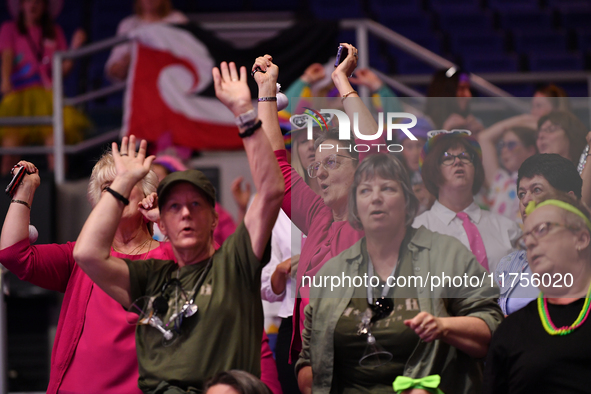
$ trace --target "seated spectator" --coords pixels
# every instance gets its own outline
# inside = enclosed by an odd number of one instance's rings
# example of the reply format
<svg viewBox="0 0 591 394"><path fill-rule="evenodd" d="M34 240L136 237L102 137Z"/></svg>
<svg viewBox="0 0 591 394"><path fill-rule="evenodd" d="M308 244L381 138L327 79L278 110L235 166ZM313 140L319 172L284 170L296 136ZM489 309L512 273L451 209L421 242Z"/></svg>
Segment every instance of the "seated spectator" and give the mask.
<svg viewBox="0 0 591 394"><path fill-rule="evenodd" d="M205 394L271 394L267 386L254 376L244 371L236 370L231 370L224 372L220 372L210 379L205 385Z"/></svg>
<svg viewBox="0 0 591 394"><path fill-rule="evenodd" d="M440 70L435 73L427 92L427 100L425 109L425 113L430 119L437 129L469 129L475 136L484 129L482 123L471 114L470 107L470 102L472 95L470 88L470 77L468 72L452 67L446 70Z"/></svg>
<svg viewBox="0 0 591 394"><path fill-rule="evenodd" d="M66 51L68 47L63 31L53 20L60 11L53 0L12 0L8 2L15 21L4 22L0 29L0 50L2 54L2 65L1 88L3 96L0 106L0 117L43 116L51 116L53 112L52 81L52 64L53 54L57 51ZM33 144L53 145L53 128L49 126L6 126L0 128L0 137L2 141L2 147L7 148ZM90 126L88 119L81 113L72 107L64 107L64 130L66 143L72 144L81 141L83 131ZM3 155L0 172L3 176L8 174L13 164L19 160L17 155ZM86 41L86 34L81 30L77 30L73 36L69 49L77 49ZM73 63L70 59L62 63L64 76L72 69ZM53 170L53 155L48 155L48 167Z"/></svg>
<svg viewBox="0 0 591 394"><path fill-rule="evenodd" d="M560 193L568 193L577 199L581 199L582 182L572 162L556 154L537 154L524 161L519 169L517 181L517 192L520 213L524 222L527 215L525 209L531 201L539 202L543 199L553 198ZM531 284L532 270L528 263L525 250L517 250L502 258L497 267L495 275L495 279L501 290L501 296L498 301L504 314L508 315L522 308L538 296L540 290ZM521 281L522 277L529 279Z"/></svg>
<svg viewBox="0 0 591 394"><path fill-rule="evenodd" d="M495 300L499 290L490 287L427 291L413 286L392 286L387 278L419 276L426 279L428 275L464 275L481 277L485 271L471 253L456 239L421 228L415 230L411 226L419 203L412 192L408 175L399 161L391 155L373 155L366 158L356 170L349 198L349 224L365 232L365 236L351 247L332 259L319 270L317 277L367 277L372 286L344 284L336 287L314 287L306 312L303 346L296 368L302 392L325 393L376 392L392 392L392 384L397 377L402 376L418 379L435 374L441 375L440 389L446 393L477 393L482 387L481 366L477 359L486 356L491 336L503 318Z"/></svg>
<svg viewBox="0 0 591 394"><path fill-rule="evenodd" d="M537 146L539 153L556 153L570 160L577 166L581 155L586 145L586 140L587 130L583 123L571 112L556 110L540 118L538 122L538 131Z"/></svg>
<svg viewBox="0 0 591 394"><path fill-rule="evenodd" d="M554 110L570 111L570 106L566 92L560 87L554 84L550 84L537 88L532 99L531 115L538 118L547 114ZM535 127L534 125L524 125L522 126Z"/></svg>
<svg viewBox="0 0 591 394"><path fill-rule="evenodd" d="M504 216L512 220L520 220L519 213L519 203L516 190L517 171L525 160L536 153L536 129L515 126L504 130L500 128L491 127L478 135L478 141L482 149L483 163L485 174L485 183L489 190L488 198L491 203L491 211Z"/></svg>
<svg viewBox="0 0 591 394"><path fill-rule="evenodd" d="M242 223L217 251L214 246L213 233L218 220L215 211L215 190L207 178L196 169L169 174L160 184L158 190L158 205L160 212L160 229L169 237L176 261L150 260L139 263L108 256L104 251L109 244L130 191L135 183L149 171L154 156L146 157L146 140L142 141L136 154L135 136L122 138L121 150L113 143L113 154L118 172L110 186L114 193L104 193L82 229L74 251L77 262L93 281L125 308L138 304L148 313L140 315L136 332L140 388L145 392L201 391L206 381L219 372L231 369L241 369L259 376L261 367L260 349L263 327L263 315L260 297L260 274L269 257L269 240L284 194L284 185L278 165L252 105L246 70L243 66L239 75L235 64L222 62L221 70L213 68L213 77L216 95L241 123L239 127L256 188L258 192Z"/></svg>
<svg viewBox="0 0 591 394"><path fill-rule="evenodd" d="M412 227L424 226L429 230L452 236L458 239L472 252L487 271L493 272L502 257L513 251L512 243L520 237L521 231L516 223L503 216L483 210L474 202L474 195L479 191L484 180L484 172L480 147L476 140L464 132L443 132L433 137L425 144L421 153L423 178L426 188L438 198L430 210L416 217Z"/></svg>
<svg viewBox="0 0 591 394"><path fill-rule="evenodd" d="M584 393L589 391L588 371L591 367L591 323L588 319L591 306L591 216L587 208L578 201L568 196L560 196L553 199L542 199L541 203L530 202L526 210L523 241L532 270L539 280L536 282L541 292L537 299L509 316L494 334L486 363L484 393Z"/></svg>
<svg viewBox="0 0 591 394"><path fill-rule="evenodd" d="M117 31L117 35L122 35L127 33L136 28L153 23L185 24L190 20L181 12L173 9L171 0L135 0L135 14L124 19L120 22ZM106 75L116 81L122 81L127 77L131 59L131 43L125 43L115 47L112 51L105 66Z"/></svg>

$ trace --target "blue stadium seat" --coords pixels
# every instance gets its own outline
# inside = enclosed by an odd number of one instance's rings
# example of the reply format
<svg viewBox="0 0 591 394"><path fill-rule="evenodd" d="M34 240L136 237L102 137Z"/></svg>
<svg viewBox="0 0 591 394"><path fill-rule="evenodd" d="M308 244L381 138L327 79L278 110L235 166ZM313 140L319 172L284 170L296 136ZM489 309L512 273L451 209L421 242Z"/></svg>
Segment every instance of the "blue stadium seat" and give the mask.
<svg viewBox="0 0 591 394"><path fill-rule="evenodd" d="M422 14L422 11L420 2L415 0L399 0L394 2L390 0L372 0L370 3L370 11L373 17L378 17L382 15L404 15L406 16Z"/></svg>
<svg viewBox="0 0 591 394"><path fill-rule="evenodd" d="M580 51L584 52L591 51L591 28L587 28L585 29L576 29L576 36L578 44L577 46Z"/></svg>
<svg viewBox="0 0 591 394"><path fill-rule="evenodd" d="M508 12L517 11L532 11L539 10L539 4L538 0L489 0L488 4L490 9L497 11L502 11Z"/></svg>
<svg viewBox="0 0 591 394"><path fill-rule="evenodd" d="M564 10L559 13L561 26L566 29L570 29L585 28L590 26L591 16L591 8L586 10L576 9L568 10Z"/></svg>
<svg viewBox="0 0 591 394"><path fill-rule="evenodd" d="M427 64L422 61L408 55L402 55L396 58L397 70L397 74L433 74L436 70L431 66Z"/></svg>
<svg viewBox="0 0 591 394"><path fill-rule="evenodd" d="M310 2L310 7L315 17L320 20L334 20L350 18L365 18L366 16L363 10L360 0L315 0Z"/></svg>
<svg viewBox="0 0 591 394"><path fill-rule="evenodd" d="M507 30L514 31L545 31L553 27L553 22L552 13L549 11L517 11L502 9L503 10L498 10L499 16L500 27Z"/></svg>
<svg viewBox="0 0 591 394"><path fill-rule="evenodd" d="M511 54L480 54L476 55L468 54L470 52L464 52L464 58L463 65L466 70L476 73L490 73L511 72L515 72L519 71L519 60L517 55Z"/></svg>
<svg viewBox="0 0 591 394"><path fill-rule="evenodd" d="M257 11L289 11L296 12L299 10L301 3L299 0L283 0L279 1L275 0L257 0L252 2L250 6L251 9Z"/></svg>
<svg viewBox="0 0 591 394"><path fill-rule="evenodd" d="M560 10L582 10L589 9L591 6L590 2L587 0L547 0L549 8Z"/></svg>
<svg viewBox="0 0 591 394"><path fill-rule="evenodd" d="M489 30L493 29L494 25L493 15L490 12L482 11L470 12L460 13L460 12L448 14L440 14L439 19L439 25L442 30L449 32L469 34L477 33L483 30Z"/></svg>
<svg viewBox="0 0 591 394"><path fill-rule="evenodd" d="M432 31L432 20L427 14L415 15L409 15L385 14L378 16L378 22L393 30L398 33L403 35L411 39L415 37L422 36L426 34L430 34Z"/></svg>
<svg viewBox="0 0 591 394"><path fill-rule="evenodd" d="M505 53L505 39L503 35L492 30L488 31L484 28L481 32L473 34L467 34L455 32L450 33L451 51L457 55L478 54L494 54L499 55Z"/></svg>
<svg viewBox="0 0 591 394"><path fill-rule="evenodd" d="M498 87L510 93L516 97L532 97L535 91L535 86L532 84L499 84Z"/></svg>
<svg viewBox="0 0 591 394"><path fill-rule="evenodd" d="M431 8L435 11L442 15L447 14L463 13L470 12L477 13L482 11L479 0L431 0Z"/></svg>
<svg viewBox="0 0 591 394"><path fill-rule="evenodd" d="M578 53L553 53L532 53L529 57L529 67L531 71L578 71L584 69L584 63L583 56Z"/></svg>
<svg viewBox="0 0 591 394"><path fill-rule="evenodd" d="M551 51L559 53L567 50L567 36L565 32L545 31L534 31L532 32L526 31L514 33L514 38L515 50L520 53L530 53L544 51Z"/></svg>

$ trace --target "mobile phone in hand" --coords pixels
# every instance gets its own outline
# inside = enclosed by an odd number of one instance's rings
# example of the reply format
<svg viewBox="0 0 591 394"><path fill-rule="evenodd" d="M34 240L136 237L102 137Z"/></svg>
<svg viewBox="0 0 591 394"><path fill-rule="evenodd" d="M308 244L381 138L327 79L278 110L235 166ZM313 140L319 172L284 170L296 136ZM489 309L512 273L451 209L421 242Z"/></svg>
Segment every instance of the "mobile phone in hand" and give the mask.
<svg viewBox="0 0 591 394"><path fill-rule="evenodd" d="M335 68L339 66L345 59L348 55L348 50L347 48L343 46L339 46L338 49L335 62L334 65Z"/></svg>
<svg viewBox="0 0 591 394"><path fill-rule="evenodd" d="M13 175L12 179L8 185L5 190L6 194L12 197L27 172L24 166L15 166L12 170Z"/></svg>

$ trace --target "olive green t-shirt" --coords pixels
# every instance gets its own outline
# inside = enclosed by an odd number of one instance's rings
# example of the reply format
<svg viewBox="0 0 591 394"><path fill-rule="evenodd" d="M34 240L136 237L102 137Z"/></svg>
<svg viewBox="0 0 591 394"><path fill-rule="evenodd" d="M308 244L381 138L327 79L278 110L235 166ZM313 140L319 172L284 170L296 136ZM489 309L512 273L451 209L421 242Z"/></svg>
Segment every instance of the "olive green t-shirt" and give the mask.
<svg viewBox="0 0 591 394"><path fill-rule="evenodd" d="M252 250L250 237L243 222L213 256L211 268L205 276L194 302L199 310L192 316L184 318L179 327L179 335L171 344L163 340L163 334L154 327L147 325L138 325L136 332L136 344L139 368L139 388L145 392L153 391L162 380L184 389L191 387L202 389L204 382L218 372L233 369L244 370L260 377L261 341L264 321L260 293L260 277L262 268L270 258L270 242L261 260L257 259ZM146 296L156 297L162 293L163 284L178 277L182 290L166 289L170 299L168 312L161 318L165 324L175 312L175 296L183 292L191 299L191 291L206 267L208 260L180 268L172 261L155 260L139 261L126 261L129 267L131 295L133 300ZM174 331L174 323L167 327Z"/></svg>
<svg viewBox="0 0 591 394"><path fill-rule="evenodd" d="M392 384L397 376L402 375L407 361L420 341L416 333L404 324L404 320L414 318L420 311L415 288L404 289L393 287L386 293L386 297L393 299L394 307L390 315L374 323L371 328L371 332L382 349L392 354L392 359L383 365L375 367L363 367L359 365L359 360L370 351L367 344L367 334L357 334L362 325L361 320L364 313L369 310L366 286L355 287L352 298L336 325L334 338L335 359L332 392L348 394L357 393L392 393ZM404 240L400 249L403 254L397 267L394 276L401 276L408 277L413 275L411 261L404 258L408 243L414 231ZM383 291L387 287L387 283L381 281L373 290L373 297L380 297ZM367 257L365 253L364 258L358 269L360 277L368 273Z"/></svg>

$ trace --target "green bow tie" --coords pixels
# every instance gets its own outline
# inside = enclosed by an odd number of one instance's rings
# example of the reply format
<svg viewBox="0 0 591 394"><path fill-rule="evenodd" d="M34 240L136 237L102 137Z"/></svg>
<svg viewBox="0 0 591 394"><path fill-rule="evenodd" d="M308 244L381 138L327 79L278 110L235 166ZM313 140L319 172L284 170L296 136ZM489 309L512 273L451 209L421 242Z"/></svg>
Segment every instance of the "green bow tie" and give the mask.
<svg viewBox="0 0 591 394"><path fill-rule="evenodd" d="M412 388L424 389L432 393L437 394L445 394L438 388L441 379L439 375L431 375L418 379L414 379L404 376L398 376L393 384L394 392L399 393L405 390Z"/></svg>

